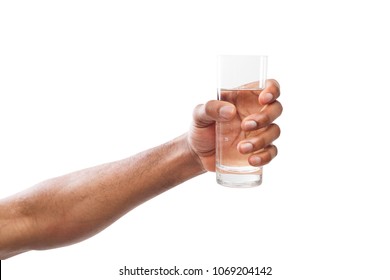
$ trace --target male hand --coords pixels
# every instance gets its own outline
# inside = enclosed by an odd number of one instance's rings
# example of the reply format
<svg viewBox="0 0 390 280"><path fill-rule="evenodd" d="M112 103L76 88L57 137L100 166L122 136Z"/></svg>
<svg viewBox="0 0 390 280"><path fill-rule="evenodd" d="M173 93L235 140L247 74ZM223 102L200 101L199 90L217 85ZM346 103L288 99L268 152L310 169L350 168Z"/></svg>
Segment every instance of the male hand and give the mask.
<svg viewBox="0 0 390 280"><path fill-rule="evenodd" d="M254 166L261 166L270 162L277 154L277 148L272 144L274 140L278 138L280 134L280 130L279 126L273 123L282 113L282 105L277 100L280 94L280 86L276 80L267 80L266 87L253 102L257 102L258 111L249 115L241 116L240 112L246 108L237 106L225 101L212 100L204 104L199 105L194 109L193 118L193 122L188 137L189 146L199 159L203 169L207 171L215 171L215 144L216 140L215 129L215 122L241 121L241 129L246 132L248 136L244 141L237 142L237 148L240 153L248 155L248 163Z"/></svg>

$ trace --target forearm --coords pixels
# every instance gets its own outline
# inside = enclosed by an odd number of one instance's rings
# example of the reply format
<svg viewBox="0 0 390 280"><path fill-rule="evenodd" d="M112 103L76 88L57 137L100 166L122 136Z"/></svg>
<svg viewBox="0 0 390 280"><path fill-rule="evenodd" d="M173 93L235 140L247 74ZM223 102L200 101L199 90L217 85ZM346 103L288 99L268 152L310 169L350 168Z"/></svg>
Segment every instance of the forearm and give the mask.
<svg viewBox="0 0 390 280"><path fill-rule="evenodd" d="M53 248L77 242L95 234L135 207L149 199L191 178L204 172L188 146L185 134L165 144L141 153L129 158L80 171L46 181L4 202L19 210L14 214L19 216L19 220L27 221L25 228L18 231L25 231L26 240L11 240L16 247L23 244L24 250ZM7 245L6 241L0 240L0 245ZM1 233L1 239L6 235ZM8 248L16 251L17 248Z"/></svg>

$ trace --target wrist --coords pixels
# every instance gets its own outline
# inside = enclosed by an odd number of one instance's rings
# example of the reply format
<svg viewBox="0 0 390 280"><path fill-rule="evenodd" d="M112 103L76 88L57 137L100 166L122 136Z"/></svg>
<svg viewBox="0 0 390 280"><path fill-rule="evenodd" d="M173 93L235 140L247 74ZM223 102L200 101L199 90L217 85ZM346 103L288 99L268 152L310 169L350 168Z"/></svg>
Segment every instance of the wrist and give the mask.
<svg viewBox="0 0 390 280"><path fill-rule="evenodd" d="M180 153L184 164L187 166L188 170L196 176L206 172L207 170L205 169L201 160L197 153L193 150L189 142L188 135L187 133L180 136L173 140L178 142Z"/></svg>

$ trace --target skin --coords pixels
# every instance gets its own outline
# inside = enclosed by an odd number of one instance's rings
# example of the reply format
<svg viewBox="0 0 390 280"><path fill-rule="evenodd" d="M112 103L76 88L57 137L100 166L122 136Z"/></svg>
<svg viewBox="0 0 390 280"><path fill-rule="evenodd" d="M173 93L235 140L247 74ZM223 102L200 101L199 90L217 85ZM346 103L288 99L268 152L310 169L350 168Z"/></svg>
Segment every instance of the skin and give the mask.
<svg viewBox="0 0 390 280"><path fill-rule="evenodd" d="M237 108L228 102L214 100L197 106L193 113L193 121L190 131L166 143L127 158L78 171L44 181L10 197L0 200L0 259L5 259L30 250L44 250L68 245L82 241L96 234L139 205L179 184L208 171L215 171L215 122L225 122L233 120L236 116ZM241 119L241 127L252 136L237 143L237 150L248 156L248 163L257 166L267 164L277 155L277 148L271 143L280 136L280 129L273 121L282 114L282 105L276 100L280 93L279 84L274 80L268 80L267 86L256 99L262 109ZM155 168L148 168L151 164Z"/></svg>
<svg viewBox="0 0 390 280"><path fill-rule="evenodd" d="M265 104L261 104L258 100L261 90L254 90L258 88L258 83L254 82L239 87L239 89L233 90L223 90L219 92L219 100L227 101L235 105L236 116L228 122L218 122L216 129L218 137L216 143L219 143L216 148L223 154L223 158L217 154L216 161L226 165L230 165L233 166L238 164L243 165L247 164L248 158L247 153L251 153L255 150L259 150L258 147L263 145L260 143L252 143L249 139L253 139L262 134L265 129L278 129L274 126L261 128L258 127L258 122L253 122L249 121L256 116L252 115L266 109L267 105ZM258 165L261 159L255 157L251 157L252 164ZM251 129L251 125L258 129L254 130ZM270 136L275 136L275 134L271 134ZM247 120L244 124L243 120ZM257 148L253 145L257 144Z"/></svg>

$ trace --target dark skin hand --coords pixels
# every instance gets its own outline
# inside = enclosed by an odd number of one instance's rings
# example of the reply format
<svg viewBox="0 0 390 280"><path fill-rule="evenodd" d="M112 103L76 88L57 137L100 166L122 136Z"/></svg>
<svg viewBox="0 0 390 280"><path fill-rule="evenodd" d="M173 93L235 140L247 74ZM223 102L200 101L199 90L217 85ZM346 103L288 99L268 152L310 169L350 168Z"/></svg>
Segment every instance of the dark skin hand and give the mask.
<svg viewBox="0 0 390 280"><path fill-rule="evenodd" d="M280 127L272 122L281 115L283 109L281 104L277 99L280 95L280 86L276 80L268 80L265 89L262 90L260 94L252 94L250 100L238 98L239 92L232 92L229 100L236 100L236 106L229 102L213 100L201 105L197 106L194 111L194 124L189 135L189 142L194 151L199 157L205 170L210 171L215 171L215 121L223 123L232 122L240 122L241 127L248 137L244 140L234 143L239 151L243 154L248 154L248 162L254 166L260 166L269 163L277 154L277 147L271 143L280 136ZM251 83L240 88L252 87Z"/></svg>

